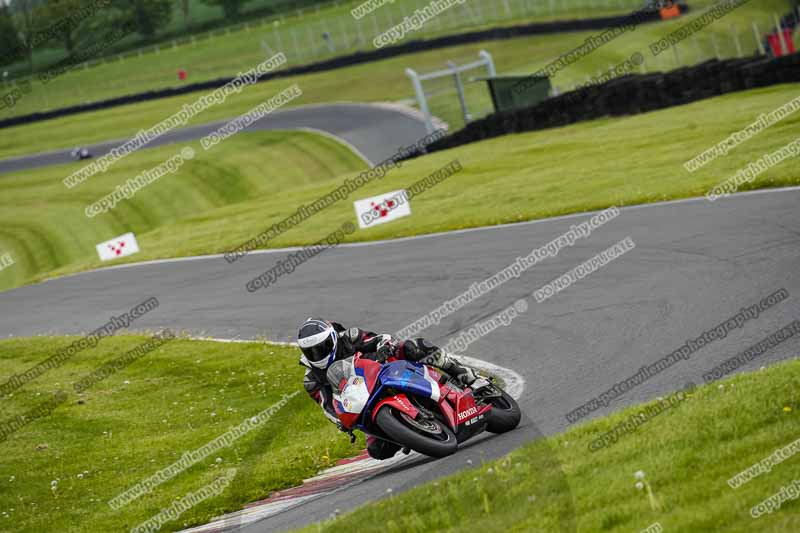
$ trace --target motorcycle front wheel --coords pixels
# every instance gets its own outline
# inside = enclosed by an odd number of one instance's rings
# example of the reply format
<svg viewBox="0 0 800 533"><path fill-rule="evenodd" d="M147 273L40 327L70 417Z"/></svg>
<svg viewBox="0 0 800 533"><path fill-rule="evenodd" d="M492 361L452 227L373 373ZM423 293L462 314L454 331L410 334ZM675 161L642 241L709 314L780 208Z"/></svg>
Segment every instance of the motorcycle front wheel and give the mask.
<svg viewBox="0 0 800 533"><path fill-rule="evenodd" d="M489 413L486 430L492 433L503 433L512 430L517 427L521 419L521 411L516 401L507 393L501 389L497 389L502 395L491 397L486 399L487 403L492 403L492 409Z"/></svg>
<svg viewBox="0 0 800 533"><path fill-rule="evenodd" d="M376 416L376 423L391 439L425 455L439 458L451 455L456 452L458 444L455 436L448 426L436 419L414 419L404 413L398 411L390 406L383 406Z"/></svg>

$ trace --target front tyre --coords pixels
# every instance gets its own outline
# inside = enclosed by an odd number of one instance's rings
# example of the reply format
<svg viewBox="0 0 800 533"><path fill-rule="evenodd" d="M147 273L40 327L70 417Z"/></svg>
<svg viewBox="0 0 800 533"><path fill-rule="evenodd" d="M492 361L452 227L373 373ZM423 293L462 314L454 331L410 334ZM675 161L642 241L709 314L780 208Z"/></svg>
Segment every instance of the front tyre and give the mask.
<svg viewBox="0 0 800 533"><path fill-rule="evenodd" d="M486 430L493 433L503 433L512 430L517 427L521 419L521 411L516 401L504 391L498 388L501 395L492 397L486 399L487 402L492 404L492 408L489 414Z"/></svg>
<svg viewBox="0 0 800 533"><path fill-rule="evenodd" d="M376 423L391 439L427 456L439 458L451 455L456 452L458 444L455 436L448 426L435 419L423 419L417 420L389 406L383 406L376 416Z"/></svg>

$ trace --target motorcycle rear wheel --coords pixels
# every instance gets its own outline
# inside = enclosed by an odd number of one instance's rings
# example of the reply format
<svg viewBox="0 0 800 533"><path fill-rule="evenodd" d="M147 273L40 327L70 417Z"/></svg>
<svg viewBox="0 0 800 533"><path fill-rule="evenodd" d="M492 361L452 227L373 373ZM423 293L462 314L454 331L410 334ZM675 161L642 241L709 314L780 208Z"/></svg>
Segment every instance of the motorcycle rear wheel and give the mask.
<svg viewBox="0 0 800 533"><path fill-rule="evenodd" d="M391 439L425 455L439 458L451 455L456 452L458 444L455 436L448 426L436 419L429 419L415 420L407 415L396 410L390 406L383 406L376 416L376 423Z"/></svg>

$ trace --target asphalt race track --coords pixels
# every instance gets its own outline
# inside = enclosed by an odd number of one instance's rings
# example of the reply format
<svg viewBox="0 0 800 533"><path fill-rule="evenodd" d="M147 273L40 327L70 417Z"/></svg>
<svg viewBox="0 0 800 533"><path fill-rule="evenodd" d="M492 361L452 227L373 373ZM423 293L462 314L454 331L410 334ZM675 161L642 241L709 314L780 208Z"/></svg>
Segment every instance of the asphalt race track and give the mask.
<svg viewBox="0 0 800 533"><path fill-rule="evenodd" d="M341 103L336 104L313 105L276 111L252 124L245 131L266 130L315 129L335 136L348 143L370 162L376 164L394 154L400 146L410 146L427 134L423 121L409 112L390 105L371 104ZM74 161L70 155L72 148L0 160L0 173L17 171ZM228 119L196 126L178 129L168 132L149 143L148 147L193 140L205 136L232 119ZM86 146L95 157L100 157L129 139L125 138Z"/></svg>
<svg viewBox="0 0 800 533"><path fill-rule="evenodd" d="M246 531L279 531L328 517L335 508L345 513L362 502L410 487L504 453L541 434L550 434L566 428L565 414L649 363L667 354L782 287L789 291L788 299L629 392L595 416L702 381L701 374L800 316L800 188L743 193L711 203L702 198L622 209L618 217L581 240L462 309L422 334L438 343L526 297L530 305L527 312L468 347L465 353L517 371L527 381L520 402L528 418L519 429L506 435L478 440L456 455L434 463L406 465L249 526ZM244 285L289 252L285 250L253 253L230 265L219 255L130 265L74 275L0 293L0 334L4 337L87 332L150 296L158 296L161 306L136 321L136 329L171 328L219 338L253 338L261 334L278 341L291 341L299 322L313 314L392 333L524 255L568 230L587 214L548 220L366 244L346 245L326 251L265 289L249 294ZM637 247L539 305L530 293L629 235ZM743 369L749 370L797 355L800 343L795 336Z"/></svg>

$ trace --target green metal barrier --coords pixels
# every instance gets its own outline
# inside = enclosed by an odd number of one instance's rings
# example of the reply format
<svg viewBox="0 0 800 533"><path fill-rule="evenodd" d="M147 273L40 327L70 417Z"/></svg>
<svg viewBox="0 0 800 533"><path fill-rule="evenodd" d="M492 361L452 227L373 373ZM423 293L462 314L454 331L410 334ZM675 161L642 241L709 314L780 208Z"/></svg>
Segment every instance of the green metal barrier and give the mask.
<svg viewBox="0 0 800 533"><path fill-rule="evenodd" d="M549 97L551 86L549 77L543 76L499 76L497 77L479 78L474 81L486 81L490 92L495 112L507 111L525 108L536 105ZM525 90L516 92L512 89L521 82L525 82Z"/></svg>

